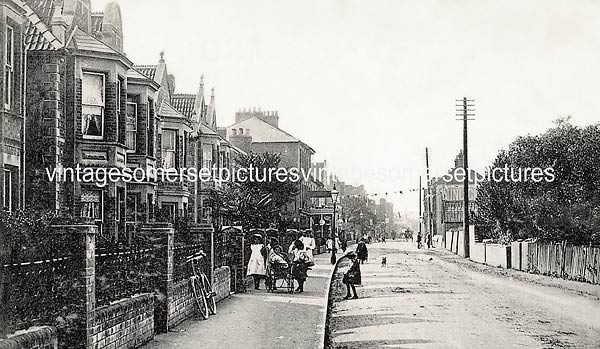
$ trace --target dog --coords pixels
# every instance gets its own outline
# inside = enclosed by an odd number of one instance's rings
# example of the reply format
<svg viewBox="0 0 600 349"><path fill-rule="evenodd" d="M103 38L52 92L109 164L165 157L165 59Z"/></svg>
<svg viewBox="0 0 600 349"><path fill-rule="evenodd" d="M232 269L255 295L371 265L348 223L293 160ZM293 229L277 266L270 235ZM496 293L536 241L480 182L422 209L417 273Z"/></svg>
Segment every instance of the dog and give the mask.
<svg viewBox="0 0 600 349"><path fill-rule="evenodd" d="M386 256L382 256L381 259L381 267L387 267L387 258Z"/></svg>

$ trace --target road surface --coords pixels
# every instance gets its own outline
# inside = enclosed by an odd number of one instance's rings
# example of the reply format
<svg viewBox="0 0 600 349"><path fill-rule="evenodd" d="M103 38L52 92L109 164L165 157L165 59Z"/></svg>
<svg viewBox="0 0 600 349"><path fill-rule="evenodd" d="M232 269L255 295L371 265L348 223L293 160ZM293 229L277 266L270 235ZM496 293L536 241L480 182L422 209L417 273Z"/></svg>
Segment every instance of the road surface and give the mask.
<svg viewBox="0 0 600 349"><path fill-rule="evenodd" d="M332 347L340 348L600 348L600 286L580 283L486 266L471 262L444 250L417 250L414 243L389 242L369 245L370 262L362 265L363 285L357 288L360 300L342 300L346 290L336 288L333 293L335 299L331 322ZM380 258L383 254L387 256L387 267L381 267ZM338 277L348 264L344 263Z"/></svg>

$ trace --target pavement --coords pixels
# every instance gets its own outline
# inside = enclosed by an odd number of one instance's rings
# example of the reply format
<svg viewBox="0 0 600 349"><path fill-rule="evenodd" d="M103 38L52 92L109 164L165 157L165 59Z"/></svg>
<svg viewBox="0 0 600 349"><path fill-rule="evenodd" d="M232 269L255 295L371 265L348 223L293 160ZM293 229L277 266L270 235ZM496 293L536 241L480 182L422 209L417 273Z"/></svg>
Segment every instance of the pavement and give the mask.
<svg viewBox="0 0 600 349"><path fill-rule="evenodd" d="M416 243L400 242L369 244L369 261L362 265L362 286L356 288L360 298L356 300L343 300L345 286L334 280L332 316L330 324L332 348L596 348L600 348L600 286L492 267L475 263L441 249L416 249ZM345 261L336 276L337 281L348 265ZM380 258L387 255L387 267L381 267Z"/></svg>
<svg viewBox="0 0 600 349"><path fill-rule="evenodd" d="M328 254L315 255L315 264L309 272L303 293L288 294L283 289L271 294L265 290L263 281L260 290L249 289L246 293L235 294L217 304L217 315L212 316L207 320L189 320L176 328L175 332L159 335L144 348L221 348L299 348L314 349L323 347L327 299L326 295L332 270Z"/></svg>

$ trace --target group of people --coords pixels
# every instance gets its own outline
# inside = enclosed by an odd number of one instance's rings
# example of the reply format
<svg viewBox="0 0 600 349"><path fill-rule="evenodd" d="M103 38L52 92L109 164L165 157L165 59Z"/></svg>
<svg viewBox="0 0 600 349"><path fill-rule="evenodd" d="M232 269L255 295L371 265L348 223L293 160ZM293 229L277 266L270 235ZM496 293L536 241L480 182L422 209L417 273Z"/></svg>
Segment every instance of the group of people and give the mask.
<svg viewBox="0 0 600 349"><path fill-rule="evenodd" d="M251 239L251 253L246 275L253 277L255 289L260 289L260 281L266 278L267 268L272 267L277 263L279 267L287 268L289 260L295 266L292 269L292 275L298 284L296 291L300 293L304 291L304 284L307 278L307 272L310 267L314 265L314 261L313 252L316 247L315 239L310 232L304 232L300 238L292 242L287 251L280 244L277 238L271 237L266 246L263 242L263 237L258 234L253 235ZM353 262L344 275L343 282L347 288L347 294L345 299L354 298L358 298L355 286L361 284L361 276L360 265L368 260L367 239L362 238L359 242L355 251L348 252L347 257ZM327 245L328 250L340 248L346 249L346 246L340 243L336 236L337 244L332 243ZM289 257L285 259L286 251ZM276 285L271 285L274 289Z"/></svg>
<svg viewBox="0 0 600 349"><path fill-rule="evenodd" d="M345 252L347 247L347 240L345 239L341 239L336 235L334 240L330 236L326 241L326 248L328 253L332 252L332 250L336 252L341 249L341 250Z"/></svg>
<svg viewBox="0 0 600 349"><path fill-rule="evenodd" d="M284 250L277 238L273 237L268 241L267 245L263 244L263 237L259 234L253 235L251 239L251 253L247 270L247 276L253 276L255 290L259 289L261 280L266 278L267 268L276 264L280 268L288 268L288 262L293 263L292 275L298 284L296 291L300 293L304 291L304 284L307 278L307 271L314 263L313 250L317 247L311 232L304 232L300 238L292 242L288 249ZM271 285L274 290L275 285Z"/></svg>
<svg viewBox="0 0 600 349"><path fill-rule="evenodd" d="M417 235L417 247L419 250L422 246L422 235L420 231L419 231ZM427 248L431 248L432 244L432 238L430 233L429 232L426 236L426 238Z"/></svg>

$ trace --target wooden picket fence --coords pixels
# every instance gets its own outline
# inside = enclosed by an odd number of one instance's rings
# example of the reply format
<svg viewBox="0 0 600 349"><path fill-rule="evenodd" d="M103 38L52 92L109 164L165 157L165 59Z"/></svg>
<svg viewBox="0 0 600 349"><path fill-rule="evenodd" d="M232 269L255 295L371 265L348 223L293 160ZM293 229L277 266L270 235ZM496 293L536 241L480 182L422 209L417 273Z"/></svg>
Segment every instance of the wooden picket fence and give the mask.
<svg viewBox="0 0 600 349"><path fill-rule="evenodd" d="M527 253L527 270L532 273L538 273L573 280L587 282L594 284L600 284L600 247L594 246L575 246L562 243L529 243Z"/></svg>

